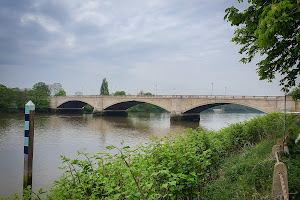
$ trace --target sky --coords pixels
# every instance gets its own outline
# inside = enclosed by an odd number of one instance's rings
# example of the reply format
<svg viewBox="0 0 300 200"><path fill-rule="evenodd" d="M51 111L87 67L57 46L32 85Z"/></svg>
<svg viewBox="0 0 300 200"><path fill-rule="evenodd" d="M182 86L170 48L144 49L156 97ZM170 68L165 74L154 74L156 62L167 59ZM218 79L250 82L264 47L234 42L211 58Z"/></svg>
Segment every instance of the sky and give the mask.
<svg viewBox="0 0 300 200"><path fill-rule="evenodd" d="M256 63L262 58L257 58L253 63L243 64L238 61L243 57L238 53L240 47L230 41L233 36L235 27L231 27L229 22L224 21L225 9L239 4L234 0L96 0L0 0L0 83L8 87L31 88L36 82L45 82L46 84L61 83L68 95L73 95L77 92L81 92L85 95L98 95L103 78L107 79L110 92L121 91L134 95L140 91L149 92L160 95L230 95L271 96L283 95L279 82L280 76L271 83L259 80L256 70Z"/></svg>

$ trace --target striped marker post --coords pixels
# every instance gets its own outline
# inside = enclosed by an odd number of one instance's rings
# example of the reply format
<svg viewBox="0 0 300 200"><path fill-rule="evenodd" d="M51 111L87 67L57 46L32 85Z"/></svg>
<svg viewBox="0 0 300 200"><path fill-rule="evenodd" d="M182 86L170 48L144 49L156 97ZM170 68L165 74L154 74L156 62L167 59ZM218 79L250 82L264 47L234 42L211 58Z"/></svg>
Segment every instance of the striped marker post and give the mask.
<svg viewBox="0 0 300 200"><path fill-rule="evenodd" d="M24 171L23 188L27 188L28 185L32 186L32 171L33 157L33 153L34 133L34 118L35 106L32 101L29 101L25 106L25 126L24 145Z"/></svg>

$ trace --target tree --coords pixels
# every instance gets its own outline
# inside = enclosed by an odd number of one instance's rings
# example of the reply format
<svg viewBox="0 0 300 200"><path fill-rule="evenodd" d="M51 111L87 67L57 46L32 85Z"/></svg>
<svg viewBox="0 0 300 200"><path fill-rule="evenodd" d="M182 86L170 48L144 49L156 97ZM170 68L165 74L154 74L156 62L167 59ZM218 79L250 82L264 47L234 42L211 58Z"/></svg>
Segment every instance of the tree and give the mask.
<svg viewBox="0 0 300 200"><path fill-rule="evenodd" d="M293 100L295 101L299 99L300 99L300 85L299 83L298 87L297 87L288 95L291 95Z"/></svg>
<svg viewBox="0 0 300 200"><path fill-rule="evenodd" d="M56 94L60 92L62 89L63 91L62 84L60 83L54 83L51 85L49 85L49 88L51 92L51 95L58 96ZM59 95L62 96L64 95Z"/></svg>
<svg viewBox="0 0 300 200"><path fill-rule="evenodd" d="M64 89L60 89L54 96L66 96L66 93Z"/></svg>
<svg viewBox="0 0 300 200"><path fill-rule="evenodd" d="M154 96L152 93L148 92L145 93L142 89L137 95L140 96Z"/></svg>
<svg viewBox="0 0 300 200"><path fill-rule="evenodd" d="M233 6L225 10L226 14L224 18L231 22L231 26L238 26L231 41L243 46L238 53L246 55L241 60L242 63L250 63L257 54L263 56L261 61L257 63L257 72L261 81L266 79L271 82L275 78L275 74L278 73L283 77L280 81L280 85L282 86L282 90L287 91L291 86L295 86L295 81L300 71L300 61L299 63L300 53L300 0L248 0L249 6L248 8L241 12ZM243 0L238 0L239 4L243 2Z"/></svg>
<svg viewBox="0 0 300 200"><path fill-rule="evenodd" d="M106 79L107 78L104 78L101 86L100 93L102 95L109 95L108 83Z"/></svg>
<svg viewBox="0 0 300 200"><path fill-rule="evenodd" d="M45 90L37 89L35 90L29 90L27 93L27 99L32 101L35 105L36 110L41 111L47 111L50 107L50 102L49 95Z"/></svg>
<svg viewBox="0 0 300 200"><path fill-rule="evenodd" d="M37 83L33 86L33 90L40 90L45 91L49 96L51 94L49 86L47 85L43 82L39 82Z"/></svg>
<svg viewBox="0 0 300 200"><path fill-rule="evenodd" d="M8 109L10 105L10 103L8 97L9 89L4 85L0 84L0 109Z"/></svg>
<svg viewBox="0 0 300 200"><path fill-rule="evenodd" d="M125 91L117 91L113 94L116 96L126 95Z"/></svg>
<svg viewBox="0 0 300 200"><path fill-rule="evenodd" d="M32 101L35 104L36 110L43 111L45 111L49 109L50 107L50 101L49 97L50 95L50 91L49 86L42 82L38 82L40 83L36 83L33 87L33 89L28 91L26 97L27 99Z"/></svg>

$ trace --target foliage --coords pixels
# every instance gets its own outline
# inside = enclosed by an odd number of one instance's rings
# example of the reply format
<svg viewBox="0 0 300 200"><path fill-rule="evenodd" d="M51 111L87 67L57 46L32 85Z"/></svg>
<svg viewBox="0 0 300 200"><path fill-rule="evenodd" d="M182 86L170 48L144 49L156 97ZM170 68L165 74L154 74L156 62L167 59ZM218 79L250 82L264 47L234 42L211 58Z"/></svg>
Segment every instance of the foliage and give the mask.
<svg viewBox="0 0 300 200"><path fill-rule="evenodd" d="M300 83L290 94L295 102L297 100L300 99Z"/></svg>
<svg viewBox="0 0 300 200"><path fill-rule="evenodd" d="M137 95L140 96L154 96L152 93L148 92L145 93L142 89Z"/></svg>
<svg viewBox="0 0 300 200"><path fill-rule="evenodd" d="M8 88L4 85L0 84L0 110L5 111L17 111L21 109L24 109L27 98L26 99L27 90L21 90L18 88Z"/></svg>
<svg viewBox="0 0 300 200"><path fill-rule="evenodd" d="M238 112L247 113L260 113L262 112L258 110L253 108L241 105L235 104L227 104L225 105L217 106L206 110L202 112L214 112L213 109L221 109L225 111L223 112L230 113L240 113Z"/></svg>
<svg viewBox="0 0 300 200"><path fill-rule="evenodd" d="M27 93L27 99L32 101L35 105L35 109L38 111L46 111L50 108L50 104L49 93L48 94L45 90L41 90L37 89L39 90L29 90Z"/></svg>
<svg viewBox="0 0 300 200"><path fill-rule="evenodd" d="M292 124L293 132L290 136L290 140L287 143L289 150L290 155L282 156L281 161L287 166L288 180L289 191L290 193L289 198L292 200L300 199L300 178L299 180L300 174L300 167L299 169L300 163L300 144L299 140L296 144L296 140L300 133L300 122L298 117L298 120L293 123L295 124Z"/></svg>
<svg viewBox="0 0 300 200"><path fill-rule="evenodd" d="M28 188L23 189L23 196L19 196L18 194L14 194L9 197L5 198L1 198L0 196L0 200L27 200L36 199L34 200L38 199L40 200L41 198L40 196L46 193L42 188L38 190L38 192L37 193L33 192L30 185L28 186L26 187Z"/></svg>
<svg viewBox="0 0 300 200"><path fill-rule="evenodd" d="M247 122L234 124L217 132L203 130L199 128L195 130L189 129L182 134L170 135L162 139L154 138L150 143L142 145L132 151L129 146L116 147L112 146L106 147L110 150L117 150L118 154L101 153L91 156L83 150L78 152L79 158L72 160L62 155L64 175L56 181L48 194L46 199L198 199L202 198L213 199L230 199L234 197L246 198L250 199L264 197L269 190L270 174L273 164L265 155L270 155L271 144L262 143L248 153L250 147L268 138L272 140L281 135L283 122L283 115L277 113L254 119ZM227 170L225 175L229 179L216 185L220 172L220 166ZM243 163L240 158L234 156L224 163L224 159L228 156L239 152L245 147L247 148L242 151ZM292 115L287 115L287 126L289 127L296 118ZM222 190L221 186L229 191ZM238 186L239 191L234 189Z"/></svg>
<svg viewBox="0 0 300 200"><path fill-rule="evenodd" d="M234 6L226 9L226 14L224 18L231 23L232 26L238 26L232 41L243 46L238 53L246 55L241 60L242 63L250 63L254 58L258 54L265 57L261 61L257 63L258 67L257 71L260 78L262 80L266 79L270 81L275 78L275 73L277 72L284 77L280 80L280 84L284 87L281 89L288 91L288 88L295 85L295 81L300 71L300 64L299 60L300 54L300 2L296 0L277 0L273 1L267 0L248 0L249 6L244 11L240 11ZM239 4L244 0L238 0Z"/></svg>
<svg viewBox="0 0 300 200"><path fill-rule="evenodd" d="M5 109L9 108L10 104L9 100L8 99L8 92L9 92L8 88L4 85L1 84L0 87L0 107L1 109Z"/></svg>
<svg viewBox="0 0 300 200"><path fill-rule="evenodd" d="M60 89L54 96L66 96L66 93L64 89Z"/></svg>
<svg viewBox="0 0 300 200"><path fill-rule="evenodd" d="M109 95L109 92L108 83L106 79L107 78L104 78L102 84L101 85L100 94L103 95Z"/></svg>
<svg viewBox="0 0 300 200"><path fill-rule="evenodd" d="M225 161L222 165L219 173L220 177L204 187L204 192L203 199L271 199L272 183L273 177L274 159L270 158L272 147L275 142L266 141L268 142L263 142L254 147L245 147L240 154L234 155L225 160Z"/></svg>
<svg viewBox="0 0 300 200"><path fill-rule="evenodd" d="M94 107L88 104L84 106L83 110L88 112L92 112L94 109Z"/></svg>
<svg viewBox="0 0 300 200"><path fill-rule="evenodd" d="M33 86L33 90L40 90L46 92L49 96L51 94L49 86L47 85L43 82L39 82L37 83Z"/></svg>
<svg viewBox="0 0 300 200"><path fill-rule="evenodd" d="M143 103L136 105L132 107L127 110L129 112L167 112L166 110L158 106L152 104L146 103Z"/></svg>
<svg viewBox="0 0 300 200"><path fill-rule="evenodd" d="M125 91L117 91L113 94L116 96L126 95Z"/></svg>
<svg viewBox="0 0 300 200"><path fill-rule="evenodd" d="M48 86L51 94L53 96L66 96L66 93L64 89L63 88L61 83L54 83Z"/></svg>
<svg viewBox="0 0 300 200"><path fill-rule="evenodd" d="M219 172L220 177L216 179L212 180L210 184L204 187L204 194L203 199L271 199L272 184L275 159L271 157L272 146L277 143L276 139L280 138L280 134L276 134L267 136L267 139L255 146L244 148L240 153L227 158L225 160L221 165ZM300 144L295 144L296 134L293 134L288 144L290 153L289 157L281 156L280 161L284 163L287 167L288 173L288 182L290 195L290 199L300 199L300 192L299 187L300 183L299 179L300 175ZM288 127L292 127L294 129L294 133L299 133L300 129L300 123L295 121L295 116L289 115L288 118ZM257 125L253 123L248 127L253 127ZM268 125L267 127L273 128ZM261 122L265 124L265 121ZM274 129L281 128L277 126L278 127Z"/></svg>
<svg viewBox="0 0 300 200"><path fill-rule="evenodd" d="M47 89L48 86L45 84L40 82L40 83L35 84L32 90L26 90L28 89L21 90L18 88L8 88L4 85L0 85L0 110L3 111L18 111L22 110L23 113L25 106L25 105L29 100L33 100L32 101L35 105L37 111L43 111L43 112L48 110L50 106L49 92Z"/></svg>

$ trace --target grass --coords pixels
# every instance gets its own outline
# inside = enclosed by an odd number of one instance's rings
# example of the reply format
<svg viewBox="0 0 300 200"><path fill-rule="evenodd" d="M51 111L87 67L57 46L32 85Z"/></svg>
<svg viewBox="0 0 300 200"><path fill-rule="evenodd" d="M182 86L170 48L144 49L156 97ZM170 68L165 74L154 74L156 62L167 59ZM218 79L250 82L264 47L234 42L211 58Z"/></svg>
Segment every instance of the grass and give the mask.
<svg viewBox="0 0 300 200"><path fill-rule="evenodd" d="M273 174L274 166L276 161L271 155L272 147L277 143L277 139L282 138L281 133L274 133L274 137L267 137L259 143L253 146L247 146L237 153L225 158L222 163L219 169L219 177L213 180L207 185L204 188L203 199L272 199L271 192L272 192ZM281 156L280 161L284 163L287 167L288 173L288 179L290 198L295 200L300 198L300 143L295 144L295 140L300 132L299 122L294 121L287 126L293 128L294 132L289 141L288 144L290 155L286 156Z"/></svg>

